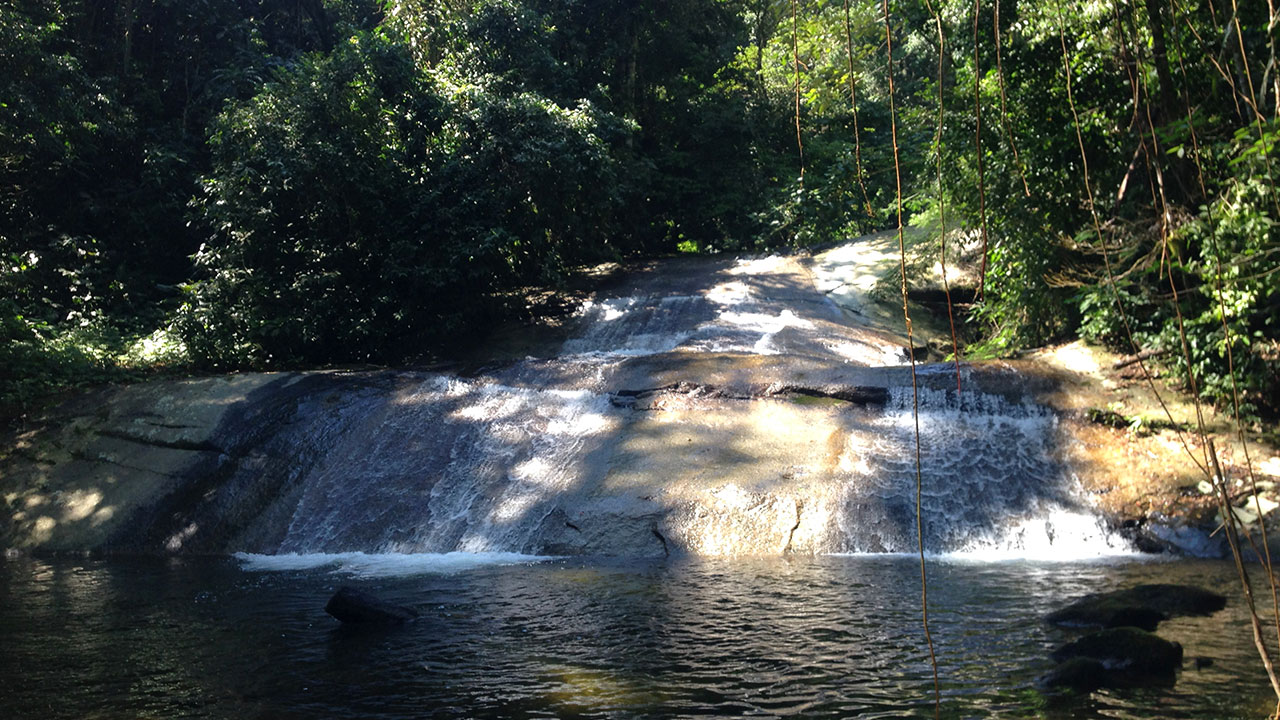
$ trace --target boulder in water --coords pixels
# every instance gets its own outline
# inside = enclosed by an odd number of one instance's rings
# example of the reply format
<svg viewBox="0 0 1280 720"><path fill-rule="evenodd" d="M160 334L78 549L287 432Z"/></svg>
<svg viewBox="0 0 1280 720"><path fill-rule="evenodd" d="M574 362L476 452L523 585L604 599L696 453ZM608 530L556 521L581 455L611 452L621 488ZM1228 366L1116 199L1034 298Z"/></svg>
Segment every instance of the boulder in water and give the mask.
<svg viewBox="0 0 1280 720"><path fill-rule="evenodd" d="M375 624L388 625L401 624L417 617L417 612L407 607L387 603L370 594L344 585L331 597L325 607L326 613L346 624Z"/></svg>
<svg viewBox="0 0 1280 720"><path fill-rule="evenodd" d="M1094 632L1055 650L1051 656L1062 665L1041 682L1080 688L1089 687L1130 687L1172 684L1175 678L1174 673L1182 664L1183 650L1180 644L1165 640L1151 633L1132 627L1118 627ZM1107 672L1099 677L1097 667L1093 663L1098 664ZM1092 663L1079 662L1081 658Z"/></svg>
<svg viewBox="0 0 1280 720"><path fill-rule="evenodd" d="M1050 614L1047 618L1050 623L1066 626L1107 628L1134 627L1150 632L1155 631L1159 623L1169 618L1167 614L1149 607L1131 606L1121 603L1112 605L1107 603L1083 604L1077 603Z"/></svg>
<svg viewBox="0 0 1280 720"><path fill-rule="evenodd" d="M1102 662L1094 659L1082 657L1074 657L1063 662L1051 671L1038 679L1038 685L1049 688L1066 688L1080 692L1091 692L1106 686L1108 679L1108 670Z"/></svg>
<svg viewBox="0 0 1280 720"><path fill-rule="evenodd" d="M1226 599L1220 594L1194 586L1165 584L1145 584L1122 590L1086 596L1046 616L1046 622L1066 626L1112 628L1133 627L1148 631L1153 631L1159 622L1170 617L1190 615L1209 615L1225 607Z"/></svg>

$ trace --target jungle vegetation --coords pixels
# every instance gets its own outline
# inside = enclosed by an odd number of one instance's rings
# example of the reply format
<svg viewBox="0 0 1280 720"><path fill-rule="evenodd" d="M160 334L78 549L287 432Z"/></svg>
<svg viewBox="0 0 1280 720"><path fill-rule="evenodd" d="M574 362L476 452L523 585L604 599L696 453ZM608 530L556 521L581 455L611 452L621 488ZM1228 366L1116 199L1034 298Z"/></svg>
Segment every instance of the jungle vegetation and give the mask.
<svg viewBox="0 0 1280 720"><path fill-rule="evenodd" d="M1276 15L1268 2L1166 0L896 0L888 4L895 57L889 68L882 3L859 0L15 0L0 5L0 403L12 413L60 388L170 369L282 368L413 361L497 321L527 316L530 290L560 288L593 263L680 252L729 253L818 246L897 225L891 122L895 119L909 221L932 237L982 254L979 296L961 308L974 335L965 356L996 356L1075 336L1163 353L1164 367L1209 401L1233 412L1231 368L1240 384L1242 415L1272 417L1280 410L1280 154L1280 70L1276 62ZM896 88L894 118L889 104L889 72Z"/></svg>

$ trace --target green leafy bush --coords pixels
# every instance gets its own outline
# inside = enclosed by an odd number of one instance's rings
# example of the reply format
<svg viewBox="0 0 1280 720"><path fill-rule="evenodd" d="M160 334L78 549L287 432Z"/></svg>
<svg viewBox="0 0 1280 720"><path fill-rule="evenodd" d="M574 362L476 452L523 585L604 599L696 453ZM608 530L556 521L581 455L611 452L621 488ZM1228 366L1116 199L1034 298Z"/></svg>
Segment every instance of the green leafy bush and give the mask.
<svg viewBox="0 0 1280 720"><path fill-rule="evenodd" d="M202 219L216 231L196 258L204 275L191 286L178 325L195 358L216 365L277 365L410 357L498 312L507 294L526 284L554 283L567 265L598 258L609 250L597 241L612 232L614 169L604 137L624 129L588 103L566 109L532 93L491 93L486 77L464 85L418 67L407 47L380 33L363 33L328 54L305 55L295 67L282 71L252 100L229 107L214 124L214 166L197 207Z"/></svg>

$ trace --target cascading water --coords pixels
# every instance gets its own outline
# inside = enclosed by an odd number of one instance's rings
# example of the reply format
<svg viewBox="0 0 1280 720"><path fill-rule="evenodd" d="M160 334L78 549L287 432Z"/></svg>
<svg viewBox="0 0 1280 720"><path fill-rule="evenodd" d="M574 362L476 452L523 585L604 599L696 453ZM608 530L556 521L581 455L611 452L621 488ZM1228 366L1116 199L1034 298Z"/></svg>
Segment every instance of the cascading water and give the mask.
<svg viewBox="0 0 1280 720"><path fill-rule="evenodd" d="M1055 454L1060 437L1056 415L1043 406L994 394L925 388L920 391L919 410L922 513L926 548L932 552L1045 559L1071 559L1126 551L1128 544L1105 529L1076 491L1076 483L1068 468ZM872 450L863 454L854 480L849 482L844 513L840 521L847 550L855 552L913 552L917 550L915 491L915 434L911 387L892 387L884 415L872 423Z"/></svg>
<svg viewBox="0 0 1280 720"><path fill-rule="evenodd" d="M425 379L417 389L366 410L364 420L333 445L305 482L277 551L284 552L367 550L390 552L500 551L526 546L531 525L549 512L548 505L580 479L584 459L604 433L617 425L618 417L608 415L608 397L580 390L533 390L436 376Z"/></svg>
<svg viewBox="0 0 1280 720"><path fill-rule="evenodd" d="M403 374L394 392L340 393L320 410L302 408L268 454L304 454L306 462L284 459L292 479L249 530L234 538L231 549L263 553L392 553L661 554L685 551L709 554L915 552L916 547L914 426L909 376L900 369L877 369L851 359L850 348L867 358L900 358L901 346L843 320L839 310L808 284L793 262L775 258L726 266L707 284L705 275L665 280L667 287L588 303L580 313L581 329L552 360L529 360L471 379L441 374ZM928 552L1072 559L1126 551L1075 494L1073 478L1057 452L1061 439L1055 414L1027 399L1010 371L995 380L969 368L958 394L949 367L922 368L920 409L924 536Z"/></svg>

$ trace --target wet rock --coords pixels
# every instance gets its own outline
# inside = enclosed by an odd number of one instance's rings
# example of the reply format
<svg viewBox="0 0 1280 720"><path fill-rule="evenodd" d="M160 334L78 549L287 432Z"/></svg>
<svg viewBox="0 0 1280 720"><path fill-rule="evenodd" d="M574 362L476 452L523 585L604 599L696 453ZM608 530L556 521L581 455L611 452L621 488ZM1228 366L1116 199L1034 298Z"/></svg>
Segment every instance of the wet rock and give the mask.
<svg viewBox="0 0 1280 720"><path fill-rule="evenodd" d="M1169 584L1144 584L1122 592L1135 599L1143 605L1165 612L1171 616L1196 615L1210 615L1224 608L1226 604L1226 597L1216 592L1193 586Z"/></svg>
<svg viewBox="0 0 1280 720"><path fill-rule="evenodd" d="M1041 687L1052 688L1066 688L1080 692L1090 692L1105 687L1108 679L1108 670L1102 662L1091 658L1075 657L1065 661L1045 675L1039 678L1037 682Z"/></svg>
<svg viewBox="0 0 1280 720"><path fill-rule="evenodd" d="M331 597L325 607L325 612L343 623L354 624L375 624L388 625L401 624L417 617L417 612L407 607L387 603L370 594L344 585Z"/></svg>
<svg viewBox="0 0 1280 720"><path fill-rule="evenodd" d="M1123 601L1114 602L1104 599L1095 600L1087 598L1046 616L1047 622L1064 626L1109 628L1126 627L1134 627L1150 632L1155 630L1158 624L1169 617L1163 612L1147 607L1125 605Z"/></svg>
<svg viewBox="0 0 1280 720"><path fill-rule="evenodd" d="M1074 657L1063 662L1048 673L1038 679L1037 683L1043 688L1066 689L1084 693L1106 688L1171 687L1176 683L1176 675L1174 670L1165 670L1156 672L1126 668L1109 668L1105 662L1090 658Z"/></svg>
<svg viewBox="0 0 1280 720"><path fill-rule="evenodd" d="M1098 662L1110 672L1106 679L1107 685L1112 687L1149 684L1149 680L1166 680L1182 665L1183 650L1180 644L1165 640L1151 633L1132 627L1117 627L1094 632L1055 650L1050 656L1055 660L1063 663L1074 658L1084 658ZM1121 686L1113 683L1126 683Z"/></svg>
<svg viewBox="0 0 1280 720"><path fill-rule="evenodd" d="M1046 616L1046 622L1065 626L1111 628L1132 627L1148 631L1154 630L1158 623L1169 617L1191 615L1209 615L1225 607L1225 596L1194 586L1166 584L1145 584L1122 590L1086 596Z"/></svg>
<svg viewBox="0 0 1280 720"><path fill-rule="evenodd" d="M1061 664L1037 680L1042 687L1070 689L1079 692L1090 692L1103 688L1169 687L1176 683L1176 672L1182 665L1183 649L1178 643L1165 640L1145 631L1129 627L1107 629L1093 633L1057 649L1051 656Z"/></svg>
<svg viewBox="0 0 1280 720"><path fill-rule="evenodd" d="M1124 627L1135 627L1148 632L1154 632L1158 624L1169 617L1164 612L1148 607L1125 607L1117 609L1112 613L1103 627L1109 628Z"/></svg>
<svg viewBox="0 0 1280 720"><path fill-rule="evenodd" d="M1140 531L1140 536L1145 543L1149 543L1160 550L1193 557L1219 558L1227 555L1227 545L1221 534L1214 536L1212 527L1207 528L1191 525L1154 513Z"/></svg>

